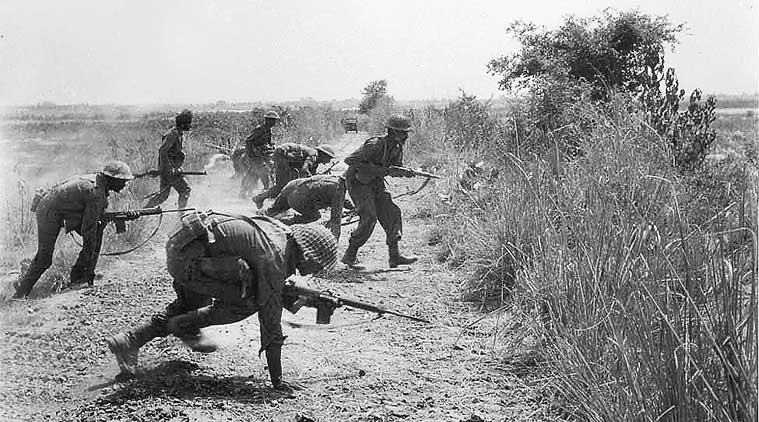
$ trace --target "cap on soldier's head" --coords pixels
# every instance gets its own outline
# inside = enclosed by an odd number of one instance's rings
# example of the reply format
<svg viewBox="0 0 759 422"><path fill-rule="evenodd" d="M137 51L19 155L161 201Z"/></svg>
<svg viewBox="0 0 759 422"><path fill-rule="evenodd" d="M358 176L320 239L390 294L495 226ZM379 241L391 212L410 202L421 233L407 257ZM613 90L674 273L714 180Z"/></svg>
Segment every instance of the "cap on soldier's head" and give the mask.
<svg viewBox="0 0 759 422"><path fill-rule="evenodd" d="M175 120L175 121L177 125L185 123L191 123L192 121L192 113L190 110L186 109L176 115Z"/></svg>
<svg viewBox="0 0 759 422"><path fill-rule="evenodd" d="M113 178L125 180L131 180L134 178L131 171L129 166L125 163L121 161L116 160L112 160L105 164L104 168L102 173Z"/></svg>
<svg viewBox="0 0 759 422"><path fill-rule="evenodd" d="M385 126L390 129L398 131L408 132L412 131L410 122L408 118L401 116L392 116L388 118Z"/></svg>
<svg viewBox="0 0 759 422"><path fill-rule="evenodd" d="M271 111L267 111L264 115L264 118L269 119L274 119L279 120L280 118L279 114L275 111L273 110L269 110Z"/></svg>
<svg viewBox="0 0 759 422"><path fill-rule="evenodd" d="M298 245L306 258L316 262L324 269L329 269L337 262L337 241L330 231L323 226L318 224L294 224L291 228L294 240Z"/></svg>
<svg viewBox="0 0 759 422"><path fill-rule="evenodd" d="M334 149L331 145L325 144L321 145L316 148L317 150L325 155L326 155L332 159L336 158L335 157L335 154Z"/></svg>

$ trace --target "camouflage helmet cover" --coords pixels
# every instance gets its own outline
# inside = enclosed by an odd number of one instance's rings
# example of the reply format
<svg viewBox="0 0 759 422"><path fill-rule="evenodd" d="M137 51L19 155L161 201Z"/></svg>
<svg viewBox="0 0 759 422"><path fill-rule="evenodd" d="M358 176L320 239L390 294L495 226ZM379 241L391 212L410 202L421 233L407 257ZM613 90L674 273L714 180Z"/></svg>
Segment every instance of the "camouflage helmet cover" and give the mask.
<svg viewBox="0 0 759 422"><path fill-rule="evenodd" d="M315 149L320 152L326 155L332 159L336 158L335 157L334 147L330 145L326 144L322 145L320 145Z"/></svg>
<svg viewBox="0 0 759 422"><path fill-rule="evenodd" d="M271 111L267 111L264 115L264 118L269 119L274 119L279 120L280 118L279 114L275 111L273 110L269 110Z"/></svg>
<svg viewBox="0 0 759 422"><path fill-rule="evenodd" d="M102 172L102 173L113 178L125 180L132 180L134 177L128 165L121 161L113 160L106 163Z"/></svg>
<svg viewBox="0 0 759 422"><path fill-rule="evenodd" d="M412 131L410 122L408 118L401 116L392 116L387 119L386 128L392 129L398 131L408 132Z"/></svg>
<svg viewBox="0 0 759 422"><path fill-rule="evenodd" d="M334 266L337 260L337 241L330 231L323 226L318 224L296 224L291 227L293 237L307 259L317 262L323 269L328 269Z"/></svg>

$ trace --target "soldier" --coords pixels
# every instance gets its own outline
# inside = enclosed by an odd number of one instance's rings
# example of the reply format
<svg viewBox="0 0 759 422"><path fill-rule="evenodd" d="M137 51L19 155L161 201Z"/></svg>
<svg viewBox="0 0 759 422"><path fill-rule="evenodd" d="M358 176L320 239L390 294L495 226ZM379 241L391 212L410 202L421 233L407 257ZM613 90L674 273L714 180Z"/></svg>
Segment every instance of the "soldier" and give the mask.
<svg viewBox="0 0 759 422"><path fill-rule="evenodd" d="M386 123L387 133L384 137L375 137L367 139L362 146L344 160L349 167L344 174L348 191L359 216L358 227L350 234L349 245L341 261L350 267L358 267L357 251L369 239L378 220L385 231L389 254L389 264L391 268L416 262L418 257L405 257L400 254L398 246L402 233L401 209L392 201L392 197L385 189L384 176L399 177L412 177L412 173L399 169L390 169L389 166L402 166L403 148L408 135L411 130L409 120L403 117L395 116L389 118Z"/></svg>
<svg viewBox="0 0 759 422"><path fill-rule="evenodd" d="M192 112L185 109L175 117L175 126L162 136L162 144L159 149L158 166L161 172L160 179L160 190L149 199L145 206L149 208L160 205L168 199L170 193L170 189L173 187L179 195L178 202L178 208L186 208L191 190L185 177L181 174L185 156L183 151L184 133L191 130L192 124Z"/></svg>
<svg viewBox="0 0 759 422"><path fill-rule="evenodd" d="M344 177L333 175L317 175L294 180L288 182L270 206L263 210L263 214L269 216L275 216L286 211L291 208L300 214L288 219L279 218L286 224L310 223L318 220L321 216L319 210L331 207L331 216L327 226L338 241L340 236L342 211L344 207L348 209L353 209L352 203L346 199L346 186Z"/></svg>
<svg viewBox="0 0 759 422"><path fill-rule="evenodd" d="M256 178L261 181L265 190L270 188L270 156L274 148L271 130L280 119L279 114L275 111L271 110L264 113L264 124L256 126L251 135L246 138L245 143L245 153L246 163L242 166L244 169L239 197L243 198L247 198L255 183Z"/></svg>
<svg viewBox="0 0 759 422"><path fill-rule="evenodd" d="M335 157L334 150L330 145L321 145L315 148L304 145L293 143L286 143L276 147L273 154L273 158L275 167L275 186L256 195L253 199L259 209L263 208L263 203L266 198L274 198L280 193L286 184L292 180L299 178L309 177L315 174L319 164L328 163Z"/></svg>
<svg viewBox="0 0 759 422"><path fill-rule="evenodd" d="M79 176L64 181L38 194L32 204L32 210L35 214L37 222L38 247L36 254L27 270L17 283L14 298L22 298L27 296L43 273L51 266L56 241L61 228L65 228L66 233L74 231L82 236L83 245L77 259L70 272L71 285L86 283L92 286L95 275L95 269L101 246L104 225L101 221L108 204L109 191L119 192L123 189L127 181L133 178L129 166L121 161L109 161L101 172Z"/></svg>
<svg viewBox="0 0 759 422"><path fill-rule="evenodd" d="M177 298L147 323L109 338L105 340L121 369L121 377L133 375L137 366L139 348L154 338L174 334L195 352L212 353L218 346L199 330L204 327L241 321L257 312L260 325L261 345L259 352L265 351L271 382L275 389L288 390L290 386L282 380L281 349L284 339L281 326L281 316L283 304L282 290L285 280L297 270L303 275L312 274L334 265L337 258L337 244L331 233L319 225L296 225L289 227L271 218L261 216L251 217L212 213L189 213L182 217L182 226L171 235L166 247L168 272L172 275Z"/></svg>

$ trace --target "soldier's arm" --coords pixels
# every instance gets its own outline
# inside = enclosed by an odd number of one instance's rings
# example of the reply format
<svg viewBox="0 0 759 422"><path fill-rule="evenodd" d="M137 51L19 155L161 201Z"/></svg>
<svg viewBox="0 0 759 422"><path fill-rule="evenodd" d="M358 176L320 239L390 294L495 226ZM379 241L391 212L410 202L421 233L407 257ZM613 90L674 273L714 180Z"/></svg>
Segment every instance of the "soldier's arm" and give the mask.
<svg viewBox="0 0 759 422"><path fill-rule="evenodd" d="M344 162L350 166L357 168L361 173L370 173L379 176L385 176L387 173L387 168L373 163L372 158L382 155L382 152L376 142L372 142L372 140L368 140L360 147L347 157L345 158Z"/></svg>
<svg viewBox="0 0 759 422"><path fill-rule="evenodd" d="M87 201L83 213L80 231L82 236L83 244L82 250L87 258L86 267L83 269L87 275L94 274L94 266L101 247L104 224L101 222L105 208L107 207L107 202L95 195L91 195Z"/></svg>

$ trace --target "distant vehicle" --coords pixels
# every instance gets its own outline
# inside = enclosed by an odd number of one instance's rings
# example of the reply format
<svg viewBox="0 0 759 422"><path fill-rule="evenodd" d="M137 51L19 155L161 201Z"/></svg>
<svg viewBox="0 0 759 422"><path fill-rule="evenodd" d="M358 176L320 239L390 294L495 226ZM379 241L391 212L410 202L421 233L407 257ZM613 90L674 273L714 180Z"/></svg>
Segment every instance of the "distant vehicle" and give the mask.
<svg viewBox="0 0 759 422"><path fill-rule="evenodd" d="M355 117L349 116L351 117L344 117L342 120L342 124L346 133L348 133L352 131L356 133L358 133L358 125L357 118Z"/></svg>

